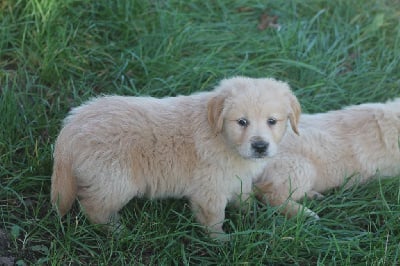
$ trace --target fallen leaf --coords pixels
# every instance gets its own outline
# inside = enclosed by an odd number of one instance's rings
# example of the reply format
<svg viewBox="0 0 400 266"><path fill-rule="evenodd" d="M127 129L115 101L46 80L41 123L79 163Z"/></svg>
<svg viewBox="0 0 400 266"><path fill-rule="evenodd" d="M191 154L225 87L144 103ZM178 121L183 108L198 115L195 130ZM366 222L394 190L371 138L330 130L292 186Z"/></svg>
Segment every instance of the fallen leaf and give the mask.
<svg viewBox="0 0 400 266"><path fill-rule="evenodd" d="M242 13L246 12L250 12L254 10L254 8L248 7L239 7L238 9L237 7L237 12Z"/></svg>
<svg viewBox="0 0 400 266"><path fill-rule="evenodd" d="M260 17L260 22L259 20L258 28L260 31L264 30L268 28L273 28L279 30L281 27L281 25L277 23L278 19L278 16L272 16L266 13L263 13Z"/></svg>

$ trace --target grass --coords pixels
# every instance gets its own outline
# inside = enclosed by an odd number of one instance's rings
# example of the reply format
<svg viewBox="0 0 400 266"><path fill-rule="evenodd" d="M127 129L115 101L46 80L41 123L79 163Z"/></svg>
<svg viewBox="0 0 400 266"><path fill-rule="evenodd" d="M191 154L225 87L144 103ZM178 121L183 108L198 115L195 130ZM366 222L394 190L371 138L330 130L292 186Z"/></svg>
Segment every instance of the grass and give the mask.
<svg viewBox="0 0 400 266"><path fill-rule="evenodd" d="M365 102L383 101L400 95L400 3L394 0L362 1L299 1L226 1L149 1L3 0L0 4L0 228L6 235L0 242L0 255L19 265L42 264L92 264L112 265L135 264L269 264L396 265L400 259L400 180L396 178L344 190L340 188L327 194L325 199L305 203L323 217L318 223L300 216L289 220L279 214L277 209L255 203L247 214L228 207L225 227L232 235L232 241L223 244L210 240L194 220L185 200L150 201L134 198L122 212L122 221L130 231L117 236L106 235L88 222L76 206L65 218L59 219L49 204L49 193L53 144L63 119L71 107L78 105L92 96L104 94L170 96L211 89L222 78L237 75L257 77L271 76L289 82L306 112L319 112ZM263 13L277 17L281 28L257 29L260 18Z"/></svg>

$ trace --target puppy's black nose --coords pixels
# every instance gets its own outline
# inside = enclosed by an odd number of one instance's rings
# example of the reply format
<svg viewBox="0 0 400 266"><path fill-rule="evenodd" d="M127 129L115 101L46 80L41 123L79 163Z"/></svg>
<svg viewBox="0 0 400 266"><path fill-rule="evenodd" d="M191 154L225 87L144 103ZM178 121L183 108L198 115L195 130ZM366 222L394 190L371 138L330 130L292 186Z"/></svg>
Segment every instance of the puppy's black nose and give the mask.
<svg viewBox="0 0 400 266"><path fill-rule="evenodd" d="M251 145L251 146L254 150L255 151L260 154L265 153L267 150L269 145L270 144L264 141L254 141Z"/></svg>

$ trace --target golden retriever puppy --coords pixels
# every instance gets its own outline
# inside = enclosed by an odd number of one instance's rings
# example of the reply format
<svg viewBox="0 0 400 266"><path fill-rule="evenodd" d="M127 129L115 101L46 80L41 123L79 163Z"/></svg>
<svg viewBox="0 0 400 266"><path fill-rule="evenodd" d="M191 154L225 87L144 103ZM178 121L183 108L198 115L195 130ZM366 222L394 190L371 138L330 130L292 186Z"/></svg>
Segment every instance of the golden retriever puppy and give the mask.
<svg viewBox="0 0 400 266"><path fill-rule="evenodd" d="M258 191L264 199L274 206L283 204L283 212L291 216L295 215L304 208L304 212L309 215L318 218L317 214L297 203L302 197L322 197L321 193L327 190L344 184L348 177L352 177L346 185L350 185L356 182L365 182L377 177L388 177L400 174L400 98L383 104L379 103L364 104L322 114L302 115L299 124L300 137L288 131L280 144L280 148L276 156L267 161L264 172L255 185Z"/></svg>
<svg viewBox="0 0 400 266"><path fill-rule="evenodd" d="M262 173L267 158L276 155L277 146L283 136L289 120L295 133L300 111L300 105L286 83L267 78L254 79L245 77L235 77L223 80L215 90L192 95L164 98L107 96L94 99L72 110L67 118L55 144L54 161L51 190L51 200L62 216L70 209L74 200L78 198L88 217L94 223L107 223L115 220L118 211L134 197L162 198L171 197L188 199L198 221L207 227L213 238L223 233L222 225L226 203L245 201L251 193L253 180Z"/></svg>

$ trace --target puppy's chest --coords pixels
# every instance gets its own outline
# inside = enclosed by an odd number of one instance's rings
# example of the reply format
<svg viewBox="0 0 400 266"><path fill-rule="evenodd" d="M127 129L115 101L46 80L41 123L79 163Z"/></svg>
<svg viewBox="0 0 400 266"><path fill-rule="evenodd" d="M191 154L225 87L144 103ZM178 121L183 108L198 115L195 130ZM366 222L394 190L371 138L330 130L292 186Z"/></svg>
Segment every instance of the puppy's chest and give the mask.
<svg viewBox="0 0 400 266"><path fill-rule="evenodd" d="M257 163L246 163L246 166L237 167L237 165L231 167L226 169L222 174L221 184L220 185L222 189L226 191L230 196L236 196L241 193L250 193L252 188L253 181L260 175L263 169L263 164Z"/></svg>

